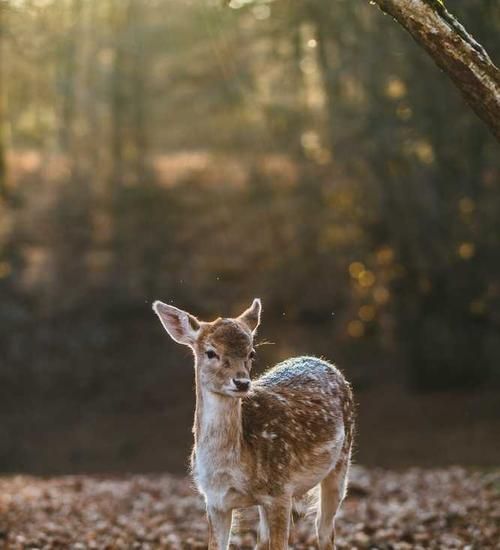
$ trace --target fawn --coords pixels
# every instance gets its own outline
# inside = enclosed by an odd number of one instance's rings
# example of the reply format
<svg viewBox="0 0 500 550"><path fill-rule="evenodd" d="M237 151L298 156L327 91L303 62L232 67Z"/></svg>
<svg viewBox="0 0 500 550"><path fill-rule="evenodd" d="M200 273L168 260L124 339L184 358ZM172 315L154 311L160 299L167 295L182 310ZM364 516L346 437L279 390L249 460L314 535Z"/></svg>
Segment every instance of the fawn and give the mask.
<svg viewBox="0 0 500 550"><path fill-rule="evenodd" d="M191 348L195 357L196 406L193 430L194 442L191 463L194 479L206 502L209 528L209 550L226 550L229 546L233 509L258 505L260 521L257 548L263 550L282 550L288 548L289 527L293 497L299 497L320 483L320 502L316 525L320 550L335 549L334 518L346 492L354 424L354 405L350 387L341 373L326 361L312 357L297 357L282 362L251 383L250 374L254 357L253 340L260 322L261 302L256 298L250 307L237 318L219 318L212 322L202 322L192 315L175 307L156 301L152 307L172 339Z"/></svg>

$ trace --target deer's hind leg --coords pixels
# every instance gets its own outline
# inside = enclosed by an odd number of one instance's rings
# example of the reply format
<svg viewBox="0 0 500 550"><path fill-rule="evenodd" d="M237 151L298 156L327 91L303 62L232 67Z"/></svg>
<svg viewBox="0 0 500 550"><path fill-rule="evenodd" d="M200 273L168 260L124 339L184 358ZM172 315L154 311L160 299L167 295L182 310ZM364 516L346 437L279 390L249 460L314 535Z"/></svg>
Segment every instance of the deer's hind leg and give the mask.
<svg viewBox="0 0 500 550"><path fill-rule="evenodd" d="M263 506L258 506L259 516L258 537L257 544L254 550L269 550L270 538L270 533L269 526L265 509Z"/></svg>
<svg viewBox="0 0 500 550"><path fill-rule="evenodd" d="M286 497L283 499L277 499L272 503L266 506L259 505L259 520L258 541L255 550L287 550L289 541L291 522L291 498Z"/></svg>
<svg viewBox="0 0 500 550"><path fill-rule="evenodd" d="M334 523L336 514L346 493L348 468L350 460L349 454L342 456L335 467L320 483L320 505L316 522L319 550L335 550L335 528Z"/></svg>

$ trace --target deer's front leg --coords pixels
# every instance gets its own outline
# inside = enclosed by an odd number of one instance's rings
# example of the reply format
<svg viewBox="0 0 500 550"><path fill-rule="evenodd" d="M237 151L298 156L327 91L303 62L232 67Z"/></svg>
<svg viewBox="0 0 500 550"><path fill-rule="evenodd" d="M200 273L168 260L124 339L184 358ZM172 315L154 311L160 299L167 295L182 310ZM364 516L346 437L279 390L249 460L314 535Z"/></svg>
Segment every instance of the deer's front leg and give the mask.
<svg viewBox="0 0 500 550"><path fill-rule="evenodd" d="M269 528L270 540L269 548L273 550L287 550L288 546L290 519L291 507L291 498L288 497L274 501L271 505L265 507L265 509Z"/></svg>
<svg viewBox="0 0 500 550"><path fill-rule="evenodd" d="M207 513L209 528L209 541L208 550L227 550L229 546L229 541L231 529L232 517L232 510L224 511L208 506L207 509Z"/></svg>

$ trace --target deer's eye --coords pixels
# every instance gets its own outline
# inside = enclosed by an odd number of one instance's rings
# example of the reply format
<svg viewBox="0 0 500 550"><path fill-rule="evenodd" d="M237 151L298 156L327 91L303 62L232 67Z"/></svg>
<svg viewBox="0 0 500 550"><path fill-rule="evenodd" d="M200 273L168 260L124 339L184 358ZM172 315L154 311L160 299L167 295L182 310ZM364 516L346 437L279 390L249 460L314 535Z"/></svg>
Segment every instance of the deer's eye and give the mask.
<svg viewBox="0 0 500 550"><path fill-rule="evenodd" d="M207 350L206 352L206 356L210 359L216 358L220 358L214 350Z"/></svg>
<svg viewBox="0 0 500 550"><path fill-rule="evenodd" d="M256 354L255 350L252 349L248 356L249 359L252 360L254 359Z"/></svg>

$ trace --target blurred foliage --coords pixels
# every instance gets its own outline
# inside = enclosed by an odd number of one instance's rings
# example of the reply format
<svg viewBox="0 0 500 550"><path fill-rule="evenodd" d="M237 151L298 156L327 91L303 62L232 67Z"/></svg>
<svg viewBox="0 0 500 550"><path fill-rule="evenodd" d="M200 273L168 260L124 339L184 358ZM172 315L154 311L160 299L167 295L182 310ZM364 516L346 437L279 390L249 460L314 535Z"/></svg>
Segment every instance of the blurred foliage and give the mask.
<svg viewBox="0 0 500 550"><path fill-rule="evenodd" d="M0 325L5 351L10 331L28 321L74 315L94 317L96 311L118 311L120 319L136 316L157 297L207 316L234 313L255 295L263 296L267 319L282 322L283 316L315 333L320 326L335 349L395 352L407 367L408 379L419 388L470 386L500 376L500 255L500 157L497 145L445 78L401 29L367 2L304 0L292 2L232 0L227 7L214 1L142 0L12 0L2 3L1 68L0 172L7 166L0 187ZM457 0L452 8L496 60L500 59L500 6L496 0Z"/></svg>

